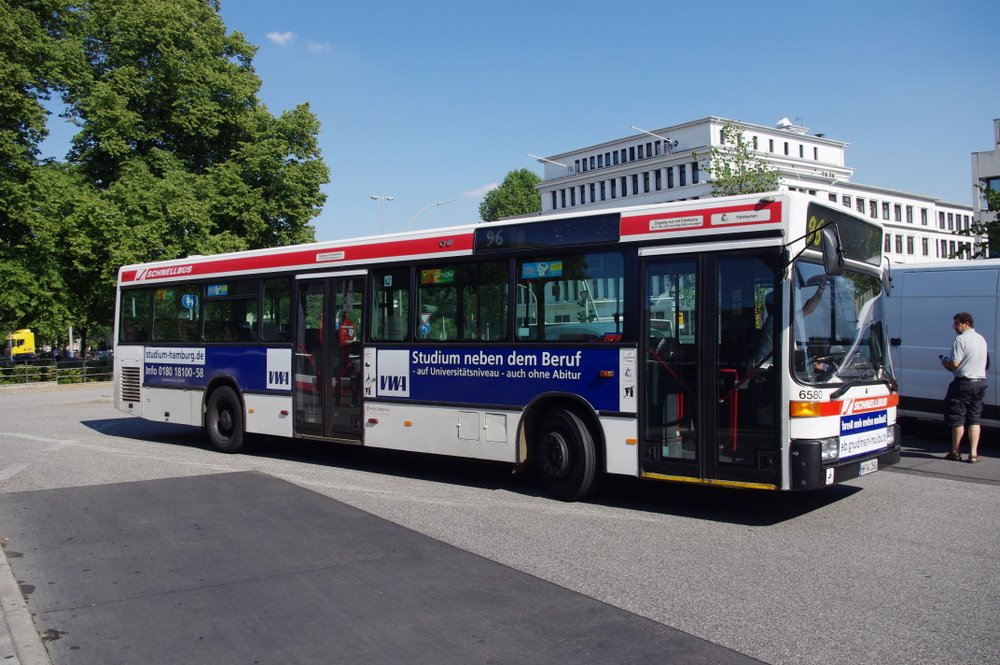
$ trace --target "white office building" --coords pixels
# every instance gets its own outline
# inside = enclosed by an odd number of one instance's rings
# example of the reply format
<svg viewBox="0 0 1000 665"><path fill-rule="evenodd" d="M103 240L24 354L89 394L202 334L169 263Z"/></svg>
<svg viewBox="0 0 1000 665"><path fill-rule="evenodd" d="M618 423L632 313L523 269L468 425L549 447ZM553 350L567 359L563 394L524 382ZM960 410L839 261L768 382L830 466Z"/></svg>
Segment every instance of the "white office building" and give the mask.
<svg viewBox="0 0 1000 665"><path fill-rule="evenodd" d="M809 134L807 129L784 118L773 127L712 117L654 130L638 130L636 134L540 159L544 169L543 182L538 186L542 199L542 213L596 209L711 197L712 187L707 166L711 149L724 148L722 131L727 122L736 122L755 154L778 169L782 189L808 192L818 198L845 206L881 222L885 230L885 248L892 261L900 263L928 262L951 258L971 248L970 238L955 233L970 227L974 215L972 206L944 202L932 197L850 182L853 170L845 165L845 143L819 134Z"/></svg>

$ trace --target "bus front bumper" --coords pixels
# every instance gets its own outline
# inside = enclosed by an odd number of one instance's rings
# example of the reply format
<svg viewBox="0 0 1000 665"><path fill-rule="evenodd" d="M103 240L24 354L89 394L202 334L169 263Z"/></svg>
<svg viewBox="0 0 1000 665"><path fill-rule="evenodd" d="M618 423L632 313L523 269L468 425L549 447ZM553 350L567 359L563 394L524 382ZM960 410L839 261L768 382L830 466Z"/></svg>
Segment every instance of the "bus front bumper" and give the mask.
<svg viewBox="0 0 1000 665"><path fill-rule="evenodd" d="M814 489L844 482L893 465L900 461L900 430L898 424L893 424L893 445L886 448L840 460L826 463L822 462L822 452L823 442L819 440L800 439L791 441L791 490Z"/></svg>

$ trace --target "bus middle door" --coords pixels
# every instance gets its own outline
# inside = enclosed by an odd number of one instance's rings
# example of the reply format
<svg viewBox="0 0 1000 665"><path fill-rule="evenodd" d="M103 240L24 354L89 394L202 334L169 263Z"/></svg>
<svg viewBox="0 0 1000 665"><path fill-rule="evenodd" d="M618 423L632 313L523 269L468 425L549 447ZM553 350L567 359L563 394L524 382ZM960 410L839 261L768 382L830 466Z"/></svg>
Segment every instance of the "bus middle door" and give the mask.
<svg viewBox="0 0 1000 665"><path fill-rule="evenodd" d="M364 275L347 275L320 279L300 279L298 283L298 316L294 392L297 431L306 435L358 441L362 434L362 340Z"/></svg>

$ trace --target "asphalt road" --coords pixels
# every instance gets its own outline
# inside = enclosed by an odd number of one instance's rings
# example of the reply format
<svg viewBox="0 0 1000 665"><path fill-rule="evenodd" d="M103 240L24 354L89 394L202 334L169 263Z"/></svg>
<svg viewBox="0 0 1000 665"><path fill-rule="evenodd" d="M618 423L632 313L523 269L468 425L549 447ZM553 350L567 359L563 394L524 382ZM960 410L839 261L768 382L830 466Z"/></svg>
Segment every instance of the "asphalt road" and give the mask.
<svg viewBox="0 0 1000 665"><path fill-rule="evenodd" d="M695 662L716 647L738 662L741 657L770 663L1000 663L1000 641L995 639L994 619L1000 615L1000 443L996 431L985 432L979 464L967 464L940 459L947 449L946 432L936 424L905 423L903 460L899 466L813 494L754 493L612 479L592 502L561 504L539 494L529 477L511 476L507 467L350 448L270 440L254 455L225 456L208 450L198 429L150 423L119 414L110 405L110 385L0 390L0 500L41 511L47 498L110 491L111 484L136 483L135 488L170 487L172 480L256 471L572 594L567 603L595 601L704 643L691 651L674 652L669 639L664 644L663 662ZM29 551L8 560L18 582L36 587L56 583L36 567L44 558ZM53 662L73 662L72 652L52 646ZM234 510L204 501L205 515ZM34 618L37 630L46 633L45 613ZM176 492L190 496L187 485L176 481ZM37 612L28 593L27 608Z"/></svg>

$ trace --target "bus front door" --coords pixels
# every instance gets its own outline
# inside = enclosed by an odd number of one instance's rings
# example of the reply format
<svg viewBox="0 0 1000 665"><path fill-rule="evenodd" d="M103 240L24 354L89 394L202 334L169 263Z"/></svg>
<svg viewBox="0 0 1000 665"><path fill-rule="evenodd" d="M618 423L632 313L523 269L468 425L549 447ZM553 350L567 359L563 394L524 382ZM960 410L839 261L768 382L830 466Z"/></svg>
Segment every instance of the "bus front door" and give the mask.
<svg viewBox="0 0 1000 665"><path fill-rule="evenodd" d="M362 373L361 362L363 275L320 279L302 279L297 282L298 319L295 358L293 394L297 432L306 435L345 440L360 441L362 433Z"/></svg>
<svg viewBox="0 0 1000 665"><path fill-rule="evenodd" d="M642 474L652 477L770 487L780 484L778 398L778 380L782 354L759 353L765 327L774 325L764 311L765 296L776 288L777 253L763 250L756 252L708 253L649 258L644 267L645 308L644 391L641 405Z"/></svg>

